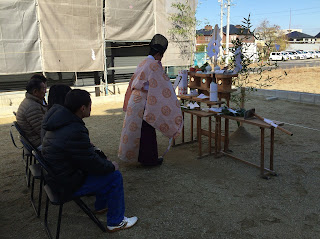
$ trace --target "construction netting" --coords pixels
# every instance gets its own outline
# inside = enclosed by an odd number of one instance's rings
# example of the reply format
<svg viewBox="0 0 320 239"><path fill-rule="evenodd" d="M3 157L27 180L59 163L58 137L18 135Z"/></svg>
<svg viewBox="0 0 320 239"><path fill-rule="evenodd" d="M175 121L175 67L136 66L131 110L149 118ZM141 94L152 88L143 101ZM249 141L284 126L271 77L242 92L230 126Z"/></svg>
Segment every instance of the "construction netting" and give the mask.
<svg viewBox="0 0 320 239"><path fill-rule="evenodd" d="M42 71L40 53L40 49L39 30L37 22L36 5L34 0L15 1L11 0L1 0L0 3L0 74L24 73L31 72Z"/></svg>
<svg viewBox="0 0 320 239"><path fill-rule="evenodd" d="M171 40L168 31L171 26L169 15L175 11L172 7L172 2L188 2L194 11L198 0L113 0L36 0L0 0L0 74L10 74L39 72L76 72L103 71L105 63L104 54L104 41L144 42L148 43L156 33L162 34L168 38L170 43L163 59L163 65L167 66L188 65L190 61L181 56L181 49L176 46L182 43ZM184 42L185 45L190 45L190 42ZM105 5L105 12L102 11Z"/></svg>
<svg viewBox="0 0 320 239"><path fill-rule="evenodd" d="M172 40L168 31L172 26L169 19L169 15L178 11L172 7L172 3L176 3L178 2L190 4L190 6L195 12L198 0L141 0L137 1L127 0L122 0L120 1L106 1L105 13L106 19L106 40L115 41L144 41L142 40L150 41L154 34L160 33L161 34L168 38L169 42L168 48L162 61L163 65L168 66L175 66L190 65L190 59L188 59L181 54L181 45L189 45L193 43L189 42L179 42ZM192 49L188 48L189 52L187 54L192 55Z"/></svg>
<svg viewBox="0 0 320 239"><path fill-rule="evenodd" d="M43 66L43 71L50 72L65 72L102 71L104 62L103 57L103 43L102 20L103 6L101 0L79 0L75 1L67 0L38 0L39 6L40 35L42 43L41 45Z"/></svg>

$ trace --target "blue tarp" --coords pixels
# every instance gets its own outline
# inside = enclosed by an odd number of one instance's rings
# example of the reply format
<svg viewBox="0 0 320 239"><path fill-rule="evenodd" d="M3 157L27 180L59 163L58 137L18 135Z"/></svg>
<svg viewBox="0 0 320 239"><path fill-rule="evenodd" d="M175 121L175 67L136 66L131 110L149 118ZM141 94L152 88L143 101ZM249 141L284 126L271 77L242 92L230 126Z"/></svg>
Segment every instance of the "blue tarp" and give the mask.
<svg viewBox="0 0 320 239"><path fill-rule="evenodd" d="M206 63L206 58L205 60L206 54L206 52L195 52L197 53L193 53L195 54L194 61L194 66L198 66L197 65L200 67L204 64Z"/></svg>

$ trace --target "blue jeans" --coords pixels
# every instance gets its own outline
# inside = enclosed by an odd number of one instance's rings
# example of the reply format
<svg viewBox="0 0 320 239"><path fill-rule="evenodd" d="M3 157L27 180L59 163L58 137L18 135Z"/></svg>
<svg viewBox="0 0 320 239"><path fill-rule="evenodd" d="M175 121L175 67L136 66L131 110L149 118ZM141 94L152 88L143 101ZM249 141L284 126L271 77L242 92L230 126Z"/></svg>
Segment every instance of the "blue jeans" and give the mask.
<svg viewBox="0 0 320 239"><path fill-rule="evenodd" d="M99 176L95 175L89 175L85 182L82 186L78 191L73 194L76 196L81 196L94 193L96 194L95 209L100 210L108 207L107 218L107 226L115 226L119 224L123 220L124 216L125 208L124 196L123 185L123 180L120 171L115 171L106 175Z"/></svg>

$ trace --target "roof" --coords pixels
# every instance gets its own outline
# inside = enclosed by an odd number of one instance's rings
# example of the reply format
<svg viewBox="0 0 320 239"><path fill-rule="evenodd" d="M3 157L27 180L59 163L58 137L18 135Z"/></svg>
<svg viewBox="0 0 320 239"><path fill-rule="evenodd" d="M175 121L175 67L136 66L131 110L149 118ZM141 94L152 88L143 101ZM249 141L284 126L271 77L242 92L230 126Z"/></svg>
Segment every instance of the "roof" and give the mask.
<svg viewBox="0 0 320 239"><path fill-rule="evenodd" d="M320 32L314 37L316 38L320 38Z"/></svg>
<svg viewBox="0 0 320 239"><path fill-rule="evenodd" d="M243 32L241 32L241 28L238 28L231 24L230 23L230 27L229 34L232 35L248 35L248 29L244 29ZM223 33L226 33L226 26L224 26L223 29ZM253 35L253 33L249 33L249 35Z"/></svg>
<svg viewBox="0 0 320 239"><path fill-rule="evenodd" d="M211 36L213 33L213 29L209 30L205 29L201 29L196 31L196 35L198 35Z"/></svg>
<svg viewBox="0 0 320 239"><path fill-rule="evenodd" d="M235 27L235 25L230 24L230 29L229 34L232 35L246 35L248 34L248 30L246 28L242 33L240 28ZM198 35L211 36L213 34L213 30L215 29L210 30L204 29L199 29L201 30L197 30L196 33ZM223 33L226 34L226 26L224 26L223 29ZM253 35L253 33L250 33L250 35Z"/></svg>
<svg viewBox="0 0 320 239"><path fill-rule="evenodd" d="M296 39L311 38L316 38L312 36L307 34L295 31L292 32L287 34L286 34L289 39Z"/></svg>

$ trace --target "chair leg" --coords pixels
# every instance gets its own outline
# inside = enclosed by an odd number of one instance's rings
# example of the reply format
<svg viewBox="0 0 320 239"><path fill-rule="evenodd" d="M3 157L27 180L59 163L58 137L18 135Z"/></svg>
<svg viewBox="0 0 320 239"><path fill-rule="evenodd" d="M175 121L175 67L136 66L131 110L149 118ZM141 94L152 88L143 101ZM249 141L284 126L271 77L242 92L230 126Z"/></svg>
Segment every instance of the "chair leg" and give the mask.
<svg viewBox="0 0 320 239"><path fill-rule="evenodd" d="M47 195L46 203L45 214L44 223L47 234L50 239L52 239L53 238L48 225L48 213L49 203L49 199ZM59 239L60 233L61 221L63 208L63 204L62 203L59 207L58 221L57 222L56 237L54 238Z"/></svg>
<svg viewBox="0 0 320 239"><path fill-rule="evenodd" d="M34 189L35 179L36 178L32 177L31 190L30 198L32 206L38 218L39 217L40 217L41 208L42 194L43 181L44 180L40 179L40 184L38 196L38 203L37 208L35 204L34 193Z"/></svg>
<svg viewBox="0 0 320 239"><path fill-rule="evenodd" d="M29 187L30 186L29 177L29 167L28 169L29 165L29 155L26 155L25 167L25 171L27 186Z"/></svg>
<svg viewBox="0 0 320 239"><path fill-rule="evenodd" d="M45 214L44 221L44 225L46 230L47 236L48 234L49 239L52 239L52 237L48 224L48 219L47 221L48 217L48 213L49 201L49 199L47 195L46 202Z"/></svg>
<svg viewBox="0 0 320 239"><path fill-rule="evenodd" d="M85 203L79 198L73 200L77 203L77 204L90 218L103 232L106 232L106 229L96 216L95 216Z"/></svg>
<svg viewBox="0 0 320 239"><path fill-rule="evenodd" d="M60 232L60 228L62 215L63 204L62 203L59 207L59 213L57 225L56 238L57 239L59 239Z"/></svg>
<svg viewBox="0 0 320 239"><path fill-rule="evenodd" d="M41 177L40 182L39 194L38 201L38 215L36 216L40 217L41 206L42 198L42 192L43 184L43 180Z"/></svg>
<svg viewBox="0 0 320 239"><path fill-rule="evenodd" d="M36 178L32 177L31 186L31 191L30 198L32 206L37 216L38 218L39 216L39 214L36 208L34 198L34 185L35 179Z"/></svg>

